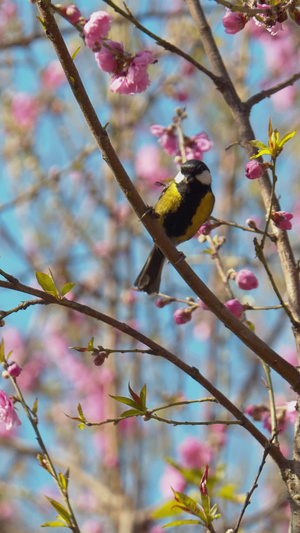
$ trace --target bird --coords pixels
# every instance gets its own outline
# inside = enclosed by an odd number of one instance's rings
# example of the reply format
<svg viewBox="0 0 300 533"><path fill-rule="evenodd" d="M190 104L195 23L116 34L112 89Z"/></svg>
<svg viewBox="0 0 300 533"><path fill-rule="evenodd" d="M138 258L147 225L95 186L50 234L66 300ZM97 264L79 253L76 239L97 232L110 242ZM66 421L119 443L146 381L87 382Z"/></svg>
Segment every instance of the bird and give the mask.
<svg viewBox="0 0 300 533"><path fill-rule="evenodd" d="M166 234L176 246L192 238L196 233L200 227L209 217L214 207L215 199L211 187L212 179L210 171L206 164L202 161L194 159L190 159L182 164L179 171L173 180L163 189L157 202L154 206L154 216L156 216L159 224L164 228ZM149 294L158 293L160 285L162 271L165 259L164 254L156 244L154 244L146 261L134 284L137 290L143 291Z"/></svg>

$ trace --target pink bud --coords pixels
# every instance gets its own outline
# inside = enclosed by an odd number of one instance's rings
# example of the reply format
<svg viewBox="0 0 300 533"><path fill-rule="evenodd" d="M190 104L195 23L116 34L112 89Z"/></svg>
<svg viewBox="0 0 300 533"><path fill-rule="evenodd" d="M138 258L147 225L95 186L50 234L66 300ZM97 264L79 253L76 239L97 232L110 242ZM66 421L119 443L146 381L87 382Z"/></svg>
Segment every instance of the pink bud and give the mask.
<svg viewBox="0 0 300 533"><path fill-rule="evenodd" d="M236 299L231 299L224 303L225 306L232 314L238 318L239 318L242 316L243 312L244 309L242 304Z"/></svg>
<svg viewBox="0 0 300 533"><path fill-rule="evenodd" d="M199 308L203 309L204 310L209 310L209 307L199 298L198 297L197 302L199 306Z"/></svg>
<svg viewBox="0 0 300 533"><path fill-rule="evenodd" d="M82 16L80 11L74 4L66 7L65 12L65 14L69 22L73 24L76 24Z"/></svg>
<svg viewBox="0 0 300 533"><path fill-rule="evenodd" d="M164 306L168 305L174 301L172 298L159 298L161 299L157 299L155 302L156 307L161 308L166 307Z"/></svg>
<svg viewBox="0 0 300 533"><path fill-rule="evenodd" d="M224 8L226 9L226 13L222 19L222 22L224 27L227 34L235 34L240 31L244 28L247 22L247 21L246 17L241 13L233 12L228 8Z"/></svg>
<svg viewBox="0 0 300 533"><path fill-rule="evenodd" d="M103 351L95 351L97 352L93 352L93 362L95 366L102 366L105 361L106 358L108 358L108 353Z"/></svg>
<svg viewBox="0 0 300 533"><path fill-rule="evenodd" d="M190 321L192 317L192 313L190 308L180 308L175 311L173 315L173 318L176 324L179 325L186 323Z"/></svg>
<svg viewBox="0 0 300 533"><path fill-rule="evenodd" d="M16 378L14 377L18 377L22 371L22 368L16 363L11 363L13 364L9 365L7 369L10 376Z"/></svg>
<svg viewBox="0 0 300 533"><path fill-rule="evenodd" d="M283 230L288 230L292 229L292 223L289 221L293 218L293 214L285 211L281 211L275 212L273 211L271 215L271 219L272 219L276 227Z"/></svg>
<svg viewBox="0 0 300 533"><path fill-rule="evenodd" d="M262 166L257 161L253 160L252 160L248 162L245 167L246 175L247 178L253 180L253 179L257 179L261 177L263 172Z"/></svg>
<svg viewBox="0 0 300 533"><path fill-rule="evenodd" d="M250 290L254 289L258 287L258 281L255 275L250 271L246 269L243 269L238 272L237 272L235 276L235 280L239 288L243 290Z"/></svg>
<svg viewBox="0 0 300 533"><path fill-rule="evenodd" d="M207 485L208 473L209 465L206 465L202 478L200 484L200 490L201 496L207 496L208 494Z"/></svg>
<svg viewBox="0 0 300 533"><path fill-rule="evenodd" d="M199 233L203 235L209 235L212 229L212 225L208 222L203 223L199 229Z"/></svg>

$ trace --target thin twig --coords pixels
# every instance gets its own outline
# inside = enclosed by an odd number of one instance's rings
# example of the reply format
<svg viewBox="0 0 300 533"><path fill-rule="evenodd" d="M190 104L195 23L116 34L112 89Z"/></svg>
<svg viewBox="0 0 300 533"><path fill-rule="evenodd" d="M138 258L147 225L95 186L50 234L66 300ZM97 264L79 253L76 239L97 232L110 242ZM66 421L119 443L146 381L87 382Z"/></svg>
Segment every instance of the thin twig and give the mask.
<svg viewBox="0 0 300 533"><path fill-rule="evenodd" d="M245 103L245 104L249 110L256 104L262 101L263 99L268 98L285 88L292 85L297 81L300 79L300 72L297 73L291 76L286 80L268 89L263 90L251 96Z"/></svg>
<svg viewBox="0 0 300 533"><path fill-rule="evenodd" d="M243 517L247 507L251 502L251 497L254 491L257 487L258 485L257 483L260 476L262 472L267 457L270 452L270 448L277 434L273 434L265 448L260 466L259 467L258 472L255 478L252 486L250 490L246 495L245 501L241 512L233 533L238 533L239 528Z"/></svg>

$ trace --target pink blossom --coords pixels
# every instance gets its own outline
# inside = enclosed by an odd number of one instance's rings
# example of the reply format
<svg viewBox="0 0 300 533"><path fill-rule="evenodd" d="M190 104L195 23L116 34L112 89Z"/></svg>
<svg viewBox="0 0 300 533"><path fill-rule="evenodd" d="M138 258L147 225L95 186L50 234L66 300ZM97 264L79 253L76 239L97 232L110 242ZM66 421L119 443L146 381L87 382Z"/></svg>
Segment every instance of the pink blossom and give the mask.
<svg viewBox="0 0 300 533"><path fill-rule="evenodd" d="M36 123L39 112L39 105L36 99L29 94L20 92L21 93L15 93L12 98L12 114L14 122L20 127L26 129L33 129Z"/></svg>
<svg viewBox="0 0 300 533"><path fill-rule="evenodd" d="M18 377L21 374L22 370L22 369L17 363L13 363L8 366L7 370L10 376L16 378L14 377Z"/></svg>
<svg viewBox="0 0 300 533"><path fill-rule="evenodd" d="M287 421L293 424L295 424L297 419L297 413L296 409L297 403L294 399L293 401L287 402L286 405L286 410L285 417Z"/></svg>
<svg viewBox="0 0 300 533"><path fill-rule="evenodd" d="M174 312L173 317L174 320L177 325L181 325L186 323L190 321L192 317L191 309L189 308L182 308L178 309Z"/></svg>
<svg viewBox="0 0 300 533"><path fill-rule="evenodd" d="M211 436L211 442L213 446L214 447L219 446L223 446L226 444L227 440L227 430L228 426L225 424L217 424L213 426Z"/></svg>
<svg viewBox="0 0 300 533"><path fill-rule="evenodd" d="M161 165L161 151L157 145L152 144L148 144L141 147L138 151L136 155L135 162L135 168L137 175L143 179L150 187L157 186L162 182L169 178L169 172L166 168Z"/></svg>
<svg viewBox="0 0 300 533"><path fill-rule="evenodd" d="M15 3L9 0L5 0L1 5L0 10L1 14L1 18L4 18L6 23L7 21L8 23L9 18L12 18L16 16L17 12L17 7Z"/></svg>
<svg viewBox="0 0 300 533"><path fill-rule="evenodd" d="M150 128L150 132L155 136L160 137L164 134L167 128L163 126L159 125L152 125Z"/></svg>
<svg viewBox="0 0 300 533"><path fill-rule="evenodd" d="M70 5L65 8L65 14L68 20L71 24L76 24L82 16L80 11L77 7L77 6L73 4L74 5Z"/></svg>
<svg viewBox="0 0 300 533"><path fill-rule="evenodd" d="M101 46L100 50L95 53L95 59L99 68L104 71L110 73L116 73L119 67L124 59L125 52L123 43L118 42L110 40L106 40L104 44Z"/></svg>
<svg viewBox="0 0 300 533"><path fill-rule="evenodd" d="M83 32L85 39L86 46L92 50L97 51L101 45L102 39L107 37L110 28L112 17L106 12L102 10L92 13L92 14L86 24L84 25Z"/></svg>
<svg viewBox="0 0 300 533"><path fill-rule="evenodd" d="M231 299L224 303L224 305L232 314L238 318L239 318L242 316L243 312L243 307L241 303L236 299Z"/></svg>
<svg viewBox="0 0 300 533"><path fill-rule="evenodd" d="M179 456L185 468L193 468L202 469L208 463L210 463L213 457L213 452L211 447L203 441L195 437L191 436L184 439L178 447Z"/></svg>
<svg viewBox="0 0 300 533"><path fill-rule="evenodd" d="M117 92L121 94L127 94L131 95L145 91L150 84L149 76L146 70L149 64L154 63L154 59L151 51L147 50L142 50L132 57L130 61L127 60L124 66L123 71L114 75L110 83L110 90L113 92Z"/></svg>
<svg viewBox="0 0 300 533"><path fill-rule="evenodd" d="M236 283L240 289L245 290L250 290L254 289L258 287L258 281L255 275L250 271L246 269L243 269L235 273L235 279Z"/></svg>
<svg viewBox="0 0 300 533"><path fill-rule="evenodd" d="M104 530L102 525L97 521L93 519L88 519L88 520L84 522L81 528L81 532L84 533L104 533Z"/></svg>
<svg viewBox="0 0 300 533"><path fill-rule="evenodd" d="M269 410L266 406L262 405L253 405L251 404L245 408L245 413L252 417L254 421L260 421L262 420L262 416L266 413L269 413Z"/></svg>
<svg viewBox="0 0 300 533"><path fill-rule="evenodd" d="M285 211L279 211L277 212L272 212L271 218L274 222L275 226L282 230L288 230L292 229L292 223L289 221L293 218L293 214Z"/></svg>
<svg viewBox="0 0 300 533"><path fill-rule="evenodd" d="M66 77L62 67L59 61L51 61L47 68L45 70L42 75L42 82L44 87L51 90L56 89L66 82Z"/></svg>
<svg viewBox="0 0 300 533"><path fill-rule="evenodd" d="M149 531L149 533L164 533L164 531L161 526L157 525L154 525L156 526L151 527Z"/></svg>
<svg viewBox="0 0 300 533"><path fill-rule="evenodd" d="M15 411L13 403L10 398L4 391L0 390L0 422L4 422L6 426L6 430L10 430L14 425L22 425L17 414Z"/></svg>
<svg viewBox="0 0 300 533"><path fill-rule="evenodd" d="M210 222L204 222L206 223L202 224L197 233L197 235L209 235L212 229L212 226Z"/></svg>
<svg viewBox="0 0 300 533"><path fill-rule="evenodd" d="M297 91L296 87L293 85L284 88L271 96L271 100L273 103L275 108L279 111L287 110L291 108L293 105L297 96Z"/></svg>
<svg viewBox="0 0 300 533"><path fill-rule="evenodd" d="M175 491L181 492L184 490L186 483L185 479L181 473L174 467L170 465L167 465L161 478L160 483L160 489L163 497L166 498L174 497L172 489L177 490Z"/></svg>
<svg viewBox="0 0 300 533"><path fill-rule="evenodd" d="M225 8L227 13L223 16L222 21L224 27L227 34L235 34L240 31L244 28L247 22L247 18L241 13L236 12L232 12L229 8Z"/></svg>
<svg viewBox="0 0 300 533"><path fill-rule="evenodd" d="M22 390L32 391L36 387L37 383L40 378L41 374L44 369L46 365L45 361L40 357L35 357L28 362L23 365L22 373L20 375L18 382Z"/></svg>
<svg viewBox="0 0 300 533"><path fill-rule="evenodd" d="M213 145L213 143L205 132L201 132L190 137L185 140L185 151L187 160L195 159L202 160L204 152L210 150ZM180 153L177 154L180 155Z"/></svg>
<svg viewBox="0 0 300 533"><path fill-rule="evenodd" d="M263 173L263 170L261 164L254 160L252 160L248 162L245 167L246 175L247 178L253 180L253 179L257 179L261 177Z"/></svg>
<svg viewBox="0 0 300 533"><path fill-rule="evenodd" d="M176 155L178 151L178 141L177 137L174 133L172 127L169 128L158 125L154 125L150 127L151 133L156 136L160 137L158 142L162 147L167 154L172 155Z"/></svg>
<svg viewBox="0 0 300 533"><path fill-rule="evenodd" d="M279 352L281 356L291 364L295 366L299 365L297 351L295 347L285 345L279 349L278 354Z"/></svg>

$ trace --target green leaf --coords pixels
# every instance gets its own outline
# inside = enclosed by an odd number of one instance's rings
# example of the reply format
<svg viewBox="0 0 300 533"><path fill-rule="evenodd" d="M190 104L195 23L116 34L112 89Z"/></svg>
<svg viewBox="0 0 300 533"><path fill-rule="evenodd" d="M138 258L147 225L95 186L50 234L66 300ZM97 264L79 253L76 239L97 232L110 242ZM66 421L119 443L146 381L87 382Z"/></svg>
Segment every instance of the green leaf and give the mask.
<svg viewBox="0 0 300 533"><path fill-rule="evenodd" d="M83 413L82 407L80 403L78 403L77 407L77 411L80 417L80 421L81 419L84 423L86 420L86 419Z"/></svg>
<svg viewBox="0 0 300 533"><path fill-rule="evenodd" d="M6 357L7 360L10 358L13 353L13 350L9 351L9 352Z"/></svg>
<svg viewBox="0 0 300 533"><path fill-rule="evenodd" d="M199 506L196 501L187 495L173 490L175 497L176 500L183 509L198 517L205 522L206 522L206 517L205 515L199 507Z"/></svg>
<svg viewBox="0 0 300 533"><path fill-rule="evenodd" d="M139 416L141 415L141 411L136 409L129 409L131 410L127 410L123 412L122 412L120 416L123 418L128 418L134 416Z"/></svg>
<svg viewBox="0 0 300 533"><path fill-rule="evenodd" d="M69 527L68 525L59 521L52 521L47 523L41 524L41 527Z"/></svg>
<svg viewBox="0 0 300 533"><path fill-rule="evenodd" d="M94 350L94 337L92 337L89 342L88 344L88 348L90 351Z"/></svg>
<svg viewBox="0 0 300 533"><path fill-rule="evenodd" d="M5 362L5 352L4 343L4 339L2 338L0 346L0 362L3 363Z"/></svg>
<svg viewBox="0 0 300 533"><path fill-rule="evenodd" d="M162 528L166 528L168 527L184 525L195 524L199 524L204 525L201 521L197 520L193 520L191 519L189 520L183 520L173 521L169 523L162 526Z"/></svg>
<svg viewBox="0 0 300 533"><path fill-rule="evenodd" d="M58 472L58 476L61 488L65 491L67 490L68 486L68 479L61 473L63 472Z"/></svg>
<svg viewBox="0 0 300 533"><path fill-rule="evenodd" d="M130 398L125 397L121 396L116 396L110 395L110 397L119 402L129 406L135 409L139 409L140 411L140 405Z"/></svg>
<svg viewBox="0 0 300 533"><path fill-rule="evenodd" d="M155 510L152 512L151 517L154 519L159 519L169 517L173 515L182 514L182 510L178 508L174 509L174 499L173 499L164 503Z"/></svg>
<svg viewBox="0 0 300 533"><path fill-rule="evenodd" d="M255 147L260 149L269 150L269 147L265 144L257 140L251 140L253 141L248 141L249 144Z"/></svg>
<svg viewBox="0 0 300 533"><path fill-rule="evenodd" d="M295 135L296 131L294 131L292 132L287 134L283 136L281 140L280 139L279 144L280 148L282 146L290 139Z"/></svg>
<svg viewBox="0 0 300 533"><path fill-rule="evenodd" d="M63 296L72 290L72 288L76 286L77 283L75 282L68 282L70 283L66 283L63 287L61 291L61 295Z"/></svg>
<svg viewBox="0 0 300 533"><path fill-rule="evenodd" d="M74 59L78 53L81 47L80 45L74 52L71 57L72 59L73 61Z"/></svg>
<svg viewBox="0 0 300 533"><path fill-rule="evenodd" d="M38 398L36 398L32 408L31 410L33 415L36 416L38 411Z"/></svg>
<svg viewBox="0 0 300 533"><path fill-rule="evenodd" d="M78 427L81 431L82 430L85 428L85 424L83 423L79 424L78 423Z"/></svg>
<svg viewBox="0 0 300 533"><path fill-rule="evenodd" d="M59 294L52 277L47 274L41 272L35 271L36 278L39 284L45 292L46 292L53 295L53 296L58 297Z"/></svg>
<svg viewBox="0 0 300 533"><path fill-rule="evenodd" d="M141 407L142 405L143 409L146 409L146 401L147 387L145 383L140 392Z"/></svg>
<svg viewBox="0 0 300 533"><path fill-rule="evenodd" d="M258 158L263 155L270 155L271 157L271 152L269 148L268 148L264 150L260 150L257 154L250 157L250 159L253 159Z"/></svg>
<svg viewBox="0 0 300 533"><path fill-rule="evenodd" d="M236 493L237 485L235 484L226 484L228 485L224 485L221 489L216 492L216 495L227 500L237 503L244 503L245 498L245 494L238 494Z"/></svg>
<svg viewBox="0 0 300 533"><path fill-rule="evenodd" d="M62 504L51 498L47 496L45 496L50 503L53 507L58 513L61 518L69 525L71 524L70 520L70 516L68 511Z"/></svg>

